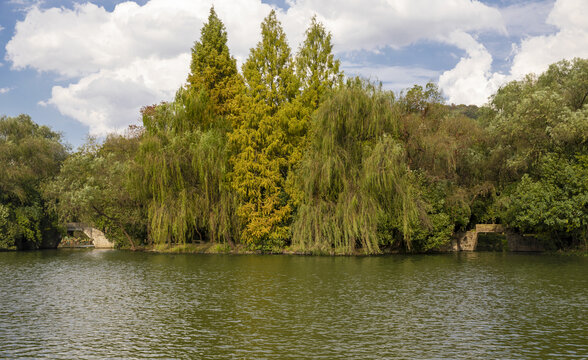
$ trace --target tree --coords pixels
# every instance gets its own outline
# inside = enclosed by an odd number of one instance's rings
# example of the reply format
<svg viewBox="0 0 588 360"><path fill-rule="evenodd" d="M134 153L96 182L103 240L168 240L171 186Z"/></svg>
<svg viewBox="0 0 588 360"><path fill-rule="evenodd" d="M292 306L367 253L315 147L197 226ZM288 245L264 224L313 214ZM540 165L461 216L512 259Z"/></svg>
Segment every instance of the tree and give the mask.
<svg viewBox="0 0 588 360"><path fill-rule="evenodd" d="M36 248L55 245L56 229L58 225L55 214L46 208L46 200L41 190L42 185L58 173L60 165L67 156L67 149L61 142L61 136L45 126L40 126L32 121L28 115L20 115L16 117L0 117L0 185L0 248Z"/></svg>
<svg viewBox="0 0 588 360"><path fill-rule="evenodd" d="M514 81L504 86L493 96L490 111L484 113L489 126L490 138L495 140L490 155L489 167L495 172L494 178L500 191L495 208L502 221L524 232L538 233L560 248L586 239L586 199L588 192L586 185L586 157L588 153L588 108L586 99L588 92L588 59L575 59L571 61L564 60L551 65L547 71L539 75L529 75L521 81Z"/></svg>
<svg viewBox="0 0 588 360"><path fill-rule="evenodd" d="M551 155L544 158L541 165L541 177L536 180L525 174L512 190L502 200L505 206L504 219L509 225L517 228L524 232L539 233L551 242L559 242L558 247L563 247L578 244L581 240L585 248L588 240L588 155L582 155L572 160Z"/></svg>
<svg viewBox="0 0 588 360"><path fill-rule="evenodd" d="M103 144L98 144L94 139L90 139L80 150L73 154L63 163L59 175L45 187L45 192L51 200L50 205L58 214L62 223L79 221L91 224L95 227L101 229L118 244L129 246L134 250L136 245L144 240L146 236L146 214L145 205L141 200L130 182L130 174L135 171L133 162L138 150L140 137L134 136L109 135Z"/></svg>
<svg viewBox="0 0 588 360"><path fill-rule="evenodd" d="M236 62L229 52L225 27L212 7L207 22L202 26L200 39L192 49L191 72L188 77L189 86L178 90L173 102L145 107L142 112L145 131L136 160L135 185L147 202L149 238L158 243L185 243L197 239L232 243L238 236L238 220L235 214L236 198L228 183L227 174L229 169L227 145L227 135L239 113L239 105L242 101L243 81L237 71Z"/></svg>
<svg viewBox="0 0 588 360"><path fill-rule="evenodd" d="M563 103L573 111L581 110L588 102L588 59L575 58L571 61L567 60L563 60L550 65L547 71L538 78L537 85L541 87L548 87L558 93L562 94Z"/></svg>
<svg viewBox="0 0 588 360"><path fill-rule="evenodd" d="M245 242L251 246L268 250L282 246L289 237L289 219L292 211L287 194L284 188L289 169L289 156L292 152L293 146L288 137L288 132L291 122L290 116L279 116L278 111L294 100L298 93L299 83L294 72L294 67L284 32L276 17L276 13L272 10L261 25L262 39L255 48L251 49L249 57L243 66L243 72L246 82L246 95L243 99L240 115L230 139L232 150L231 164L233 168L231 179L233 187L239 196L241 201L238 212L243 225L242 237Z"/></svg>
<svg viewBox="0 0 588 360"><path fill-rule="evenodd" d="M413 185L413 175L405 161L405 151L398 138L398 118L393 110L394 96L362 81L354 81L336 92L319 108L313 120L308 149L297 171L297 179L303 190L303 199L292 227L293 231L292 245L299 250L350 254L357 250L367 253L380 253L382 245L388 245L393 242L401 242L410 250L413 231L419 222L418 193Z"/></svg>
<svg viewBox="0 0 588 360"><path fill-rule="evenodd" d="M230 54L227 44L227 33L224 25L217 15L212 6L207 22L202 26L200 41L196 41L192 49L191 72L188 77L189 87L192 91L206 90L217 115L226 116L235 112L235 98L243 89L242 79L237 70L236 61Z"/></svg>
<svg viewBox="0 0 588 360"><path fill-rule="evenodd" d="M510 82L499 90L491 99L491 112L487 113L491 139L496 139L492 155L491 166L496 169L500 183L507 184L521 178L524 173L534 174L545 155L552 152L565 154L568 158L587 151L588 135L588 108L585 104L584 94L588 93L588 60L575 59L573 63L564 60L550 66L549 70L539 76L529 75L523 80Z"/></svg>
<svg viewBox="0 0 588 360"><path fill-rule="evenodd" d="M261 31L262 39L255 48L250 49L250 54L243 66L243 75L247 84L247 93L254 101L265 105L265 113L270 116L275 114L282 104L292 101L299 93L299 83L294 71L294 65L284 31L277 19L276 13L273 9L261 24Z"/></svg>
<svg viewBox="0 0 588 360"><path fill-rule="evenodd" d="M146 132L141 142L136 160L137 168L133 175L135 186L147 203L149 239L158 243L181 243L190 242L195 239L225 242L231 242L237 237L238 228L234 210L236 206L234 194L227 185L228 155L226 144L226 128L206 125L220 123L211 107L206 91L200 90L198 98L184 89L179 89L175 102L162 104L143 110L143 116Z"/></svg>
<svg viewBox="0 0 588 360"><path fill-rule="evenodd" d="M295 60L296 73L300 80L301 94L292 102L284 105L280 110L278 116L285 129L288 143L292 145L292 149L288 155L288 176L286 180L285 189L290 199L290 204L294 213L302 200L303 194L302 189L298 187L292 170L298 165L308 144L308 131L312 115L331 92L343 85L343 74L339 69L340 61L334 58L332 51L333 46L331 42L332 36L318 20L314 15L305 34L305 39L300 47Z"/></svg>
<svg viewBox="0 0 588 360"><path fill-rule="evenodd" d="M313 110L317 109L321 100L327 92L342 84L343 78L343 74L339 69L340 64L339 60L335 59L332 50L333 46L331 42L332 36L318 20L313 16L311 23L305 34L306 36L304 41L300 48L296 58L296 72L301 81L302 95L303 102Z"/></svg>

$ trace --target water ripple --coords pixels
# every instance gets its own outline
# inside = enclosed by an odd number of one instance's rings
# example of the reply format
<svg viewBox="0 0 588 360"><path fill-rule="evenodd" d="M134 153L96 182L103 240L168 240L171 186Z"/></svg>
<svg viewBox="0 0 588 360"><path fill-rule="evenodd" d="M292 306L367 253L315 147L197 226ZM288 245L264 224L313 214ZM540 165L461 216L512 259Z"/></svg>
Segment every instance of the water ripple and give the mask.
<svg viewBox="0 0 588 360"><path fill-rule="evenodd" d="M336 257L162 255L85 249L18 253L0 253L0 358L102 359L107 358L141 359L145 358L214 359L238 358L323 359L371 359L392 358L413 359L562 358L577 359L588 358L588 260L581 258L487 253L428 256L397 256L364 258Z"/></svg>

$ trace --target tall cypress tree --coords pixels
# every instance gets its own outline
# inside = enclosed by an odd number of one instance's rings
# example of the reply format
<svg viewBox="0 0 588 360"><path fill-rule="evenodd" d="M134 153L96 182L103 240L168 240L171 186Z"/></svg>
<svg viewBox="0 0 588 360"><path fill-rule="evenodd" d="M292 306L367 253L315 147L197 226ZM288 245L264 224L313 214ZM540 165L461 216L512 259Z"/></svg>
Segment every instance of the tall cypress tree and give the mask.
<svg viewBox="0 0 588 360"><path fill-rule="evenodd" d="M291 212L288 196L283 187L289 170L289 157L292 151L292 145L288 140L289 118L278 116L278 112L293 101L298 94L299 83L294 71L294 65L284 31L276 17L276 13L272 10L261 25L262 39L251 52L243 67L243 72L246 83L246 95L242 102L242 110L234 131L230 137L230 142L233 147L233 155L231 160L233 167L232 181L233 187L241 197L241 204L238 210L243 226L242 238L246 243L266 250L283 245L289 237L289 223Z"/></svg>
<svg viewBox="0 0 588 360"><path fill-rule="evenodd" d="M318 20L314 15L309 27L306 31L306 37L296 57L296 72L301 81L302 95L306 106L310 106L313 110L317 108L321 99L327 91L341 84L343 80L343 74L339 69L340 61L334 58L332 51L332 36Z"/></svg>
<svg viewBox="0 0 588 360"><path fill-rule="evenodd" d="M188 77L188 81L190 88L197 91L203 89L207 91L211 102L217 114L224 116L228 115L234 112L235 105L234 100L237 94L243 90L243 84L242 79L237 70L236 61L229 53L227 33L224 25L217 15L213 7L211 7L207 23L202 26L200 41L195 42L192 52L192 58L190 68L191 72Z"/></svg>
<svg viewBox="0 0 588 360"><path fill-rule="evenodd" d="M269 115L275 114L281 105L292 100L297 96L299 83L296 77L290 49L287 42L285 33L276 17L276 13L273 9L261 24L262 39L255 48L251 49L249 57L243 66L243 74L248 86L248 93L254 100L265 104Z"/></svg>

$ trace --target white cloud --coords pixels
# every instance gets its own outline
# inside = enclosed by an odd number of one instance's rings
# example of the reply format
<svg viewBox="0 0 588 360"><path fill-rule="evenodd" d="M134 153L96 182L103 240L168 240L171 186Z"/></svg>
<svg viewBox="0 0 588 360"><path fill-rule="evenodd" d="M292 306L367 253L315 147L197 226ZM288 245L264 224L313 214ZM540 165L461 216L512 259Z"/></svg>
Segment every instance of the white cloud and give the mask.
<svg viewBox="0 0 588 360"><path fill-rule="evenodd" d="M14 36L6 46L6 59L11 62L14 69L33 68L40 72L51 72L71 81L68 86L54 86L50 99L42 103L55 106L60 112L89 126L92 134L103 134L109 131L120 130L137 119L139 107L172 98L175 91L185 80L188 72L189 52L194 40L198 39L200 30L213 0L151 0L142 6L130 1L118 4L112 12L90 3L76 5L73 9L59 8L42 9L38 6L33 6L27 10L24 20L17 23ZM282 22L295 53L304 35L304 31L313 14L317 15L332 33L336 52L364 50L375 51L387 47L398 48L424 39L433 40L449 36L457 29L463 32L489 31L506 32L500 12L477 1L463 0L440 1L422 0L376 0L368 4L352 0L298 0L291 3L287 12L279 11L278 16ZM271 8L257 0L214 0L215 9L227 27L231 52L241 64L260 38L260 24ZM367 77L377 76L389 88L408 87L417 82L427 81L439 74L419 68L350 66L358 73Z"/></svg>
<svg viewBox="0 0 588 360"><path fill-rule="evenodd" d="M118 4L112 12L90 3L76 5L73 9L59 8L43 9L34 5L26 10L25 19L17 23L14 36L6 46L6 57L14 69L32 68L40 72L49 72L69 81L68 85L54 87L50 99L42 103L54 106L61 112L89 126L93 135L123 129L138 119L140 107L172 98L175 91L185 81L189 68L189 53L212 4L227 27L231 52L241 64L260 38L259 25L271 8L257 0L151 0L142 6L130 1ZM333 34L335 49L338 54L365 50L375 52L387 48L399 48L425 40L442 42L462 49L467 53L454 68L443 73L416 67L382 66L347 63L343 65L345 72L383 81L385 87L396 90L439 78L439 85L451 102L481 104L505 82L531 72L543 72L549 64L564 58L588 57L588 3L584 0L557 0L550 10L551 0L515 5L499 10L471 0L373 0L369 4L353 0L299 0L290 2L289 10L277 12L295 53L311 18L315 13ZM510 72L506 74L492 72L492 55L475 36L486 32L527 36L515 47Z"/></svg>
<svg viewBox="0 0 588 360"><path fill-rule="evenodd" d="M544 72L549 65L563 59L570 59L576 57L588 57L588 22L584 19L588 18L588 3L584 0L557 0L547 17L546 23L555 27L558 31L550 35L529 36L523 39L520 44L514 48L512 64L509 74L491 72L492 57L485 47L467 34L461 34L461 39L447 39L447 41L467 51L467 57L462 58L455 68L445 72L439 77L439 86L449 97L450 102L482 105L487 102L488 96L495 92L499 87L509 81L523 78L526 74L533 73L538 74Z"/></svg>
<svg viewBox="0 0 588 360"><path fill-rule="evenodd" d="M494 93L506 79L506 76L498 73L491 73L491 67L493 58L486 48L475 40L472 36L466 33L457 31L451 34L445 41L466 51L467 56L462 58L454 68L443 73L439 78L438 82L439 86L447 97L450 103L460 103L481 105L485 103L490 95Z"/></svg>
<svg viewBox="0 0 588 360"><path fill-rule="evenodd" d="M71 81L70 86L53 86L51 98L40 105L53 105L63 114L71 117L89 126L91 135L99 135L121 130L138 119L140 107L170 99L185 80L189 71L190 51L194 41L199 38L200 28L208 16L212 0L193 1L189 0L151 0L143 6L130 2L119 3L112 12L90 3L76 5L73 9L59 8L41 9L35 6L29 9L24 20L17 23L14 36L6 46L6 59L12 62L12 69L33 68L40 72L51 72ZM244 60L249 50L260 38L259 25L271 8L255 0L242 1L235 3L229 0L218 0L214 2L215 9L225 24L229 35L229 47L240 61Z"/></svg>
<svg viewBox="0 0 588 360"><path fill-rule="evenodd" d="M530 37L523 40L514 58L511 72L512 78L519 78L528 73L540 73L546 70L550 64L563 59L570 59L576 57L588 58L588 12L588 3L584 0L558 0L555 4L547 19L547 23L555 26L560 30L552 35Z"/></svg>
<svg viewBox="0 0 588 360"><path fill-rule="evenodd" d="M357 50L375 51L386 46L397 48L411 44L424 39L435 39L440 35L446 35L458 29L464 31L496 31L505 33L505 29L500 12L496 9L487 6L478 1L462 0L441 1L421 0L377 0L369 2L350 0L299 0L294 2L288 11L288 15L300 15L307 20L315 13L326 26L333 33L337 51L341 52Z"/></svg>
<svg viewBox="0 0 588 360"><path fill-rule="evenodd" d="M7 57L16 69L31 67L41 71L50 71L72 78L88 75L104 69L116 68L135 59L150 56L157 56L161 58L174 57L190 48L195 31L192 26L201 27L203 17L208 12L206 7L188 13L174 6L167 6L161 1L153 1L141 7L132 1L118 4L112 13L102 8L90 3L75 6L73 10L62 8L53 8L45 10L34 7L28 12L24 21L16 23L16 36L6 45ZM189 30L193 30L190 35L184 33ZM200 13L200 19L195 15Z"/></svg>
<svg viewBox="0 0 588 360"><path fill-rule="evenodd" d="M57 86L53 87L51 99L43 104L55 105L61 113L76 119L89 127L91 134L104 134L114 131L122 131L130 124L139 119L139 109L143 106L159 102L164 99L171 99L178 87L178 79L185 77L189 61L189 54L181 54L175 58L169 59L150 58L137 60L127 66L112 70L104 70L84 77L79 81L66 87Z"/></svg>
<svg viewBox="0 0 588 360"><path fill-rule="evenodd" d="M4 94L9 92L11 89L12 88L4 87L2 88L0 88L0 94Z"/></svg>

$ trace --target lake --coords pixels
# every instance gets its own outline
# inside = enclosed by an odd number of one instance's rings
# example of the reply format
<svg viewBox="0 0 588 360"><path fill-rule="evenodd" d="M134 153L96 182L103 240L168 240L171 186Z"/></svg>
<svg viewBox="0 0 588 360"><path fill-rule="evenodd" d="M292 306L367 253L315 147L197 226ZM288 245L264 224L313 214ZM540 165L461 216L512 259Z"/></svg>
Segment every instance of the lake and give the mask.
<svg viewBox="0 0 588 360"><path fill-rule="evenodd" d="M588 358L588 258L577 257L506 253L464 253L437 255L362 257L314 257L279 255L175 255L109 250L78 249L0 253L0 358L46 358L91 359L117 358L286 359L318 358L331 359L373 359L390 358L413 359L450 358L479 359L514 358L537 359Z"/></svg>

